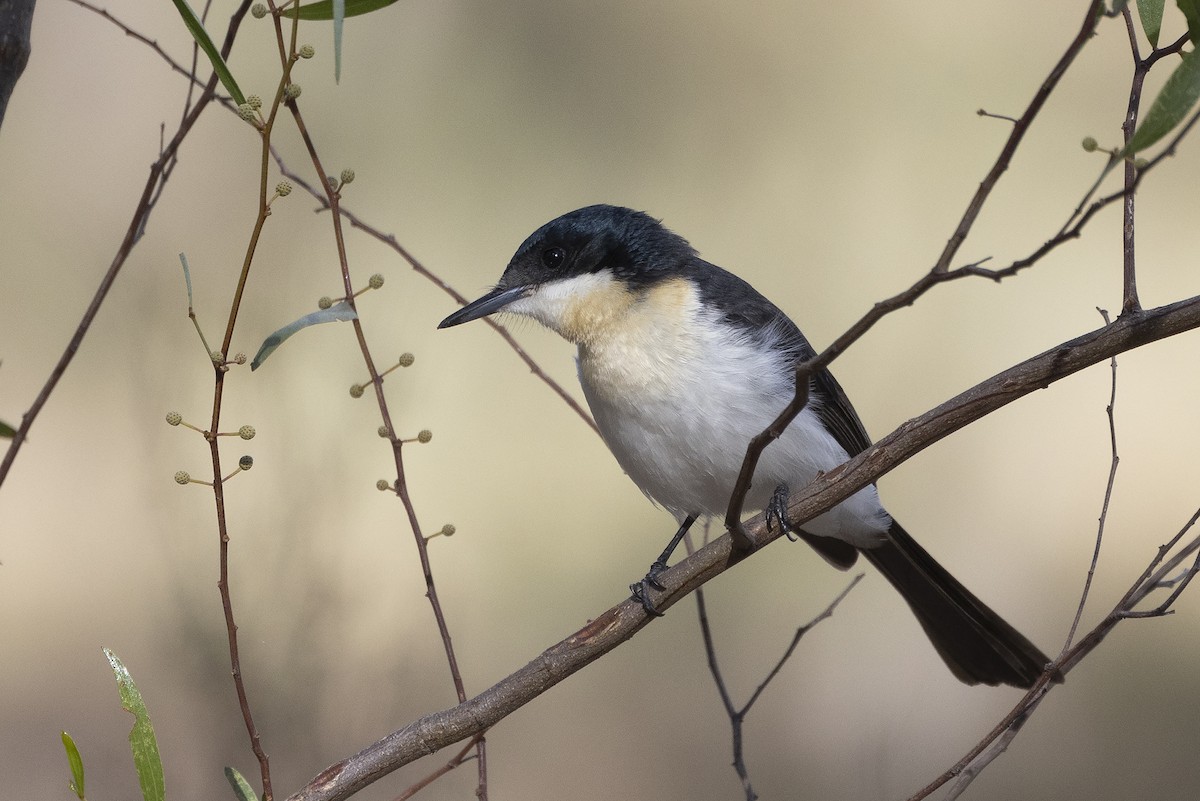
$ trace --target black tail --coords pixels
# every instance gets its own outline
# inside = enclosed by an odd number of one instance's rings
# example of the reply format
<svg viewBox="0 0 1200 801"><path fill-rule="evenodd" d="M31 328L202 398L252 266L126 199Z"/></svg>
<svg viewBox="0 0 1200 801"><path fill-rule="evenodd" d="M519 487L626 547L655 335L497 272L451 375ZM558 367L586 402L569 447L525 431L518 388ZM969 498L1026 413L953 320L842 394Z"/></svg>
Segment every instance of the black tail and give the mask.
<svg viewBox="0 0 1200 801"><path fill-rule="evenodd" d="M1023 688L1030 688L1041 674L1050 660L1032 643L970 592L913 540L898 523L892 522L887 542L880 547L862 550L863 554L901 594L912 610L938 652L956 677L967 684L1008 685Z"/></svg>

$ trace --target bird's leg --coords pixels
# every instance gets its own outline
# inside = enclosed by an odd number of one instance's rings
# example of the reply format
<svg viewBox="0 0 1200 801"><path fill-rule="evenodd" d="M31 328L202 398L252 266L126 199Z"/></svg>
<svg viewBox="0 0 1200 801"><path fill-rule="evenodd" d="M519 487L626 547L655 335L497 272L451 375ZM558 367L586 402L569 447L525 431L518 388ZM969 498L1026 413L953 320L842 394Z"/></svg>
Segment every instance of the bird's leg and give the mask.
<svg viewBox="0 0 1200 801"><path fill-rule="evenodd" d="M773 520L777 521L780 528L790 541L795 542L798 538L794 528L788 519L787 513L788 499L790 492L787 483L782 483L776 487L764 511L766 524L769 529Z"/></svg>
<svg viewBox="0 0 1200 801"><path fill-rule="evenodd" d="M649 596L650 589L661 591L666 588L658 581L658 576L666 570L668 560L696 519L695 515L688 515L681 524L679 528L657 560L653 562L644 578L640 581L630 585L633 599L639 601L643 608L648 614L658 617L664 616L654 606Z"/></svg>

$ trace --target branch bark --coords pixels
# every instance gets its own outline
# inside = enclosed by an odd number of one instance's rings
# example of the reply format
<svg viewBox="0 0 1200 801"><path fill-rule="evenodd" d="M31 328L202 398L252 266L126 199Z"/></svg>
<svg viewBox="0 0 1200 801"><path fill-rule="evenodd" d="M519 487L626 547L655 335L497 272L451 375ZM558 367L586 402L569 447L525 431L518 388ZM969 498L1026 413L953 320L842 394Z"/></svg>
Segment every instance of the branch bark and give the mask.
<svg viewBox="0 0 1200 801"><path fill-rule="evenodd" d="M790 496L789 517L799 522L811 519L941 439L1013 401L1122 352L1200 327L1200 300L1199 296L1154 309L1127 312L1113 323L1052 348L989 379L905 424L841 467L822 476ZM613 607L506 678L458 706L424 716L321 772L306 786L290 797L290 801L340 801L394 770L487 729L528 702L634 636L651 620L638 602L630 600ZM727 534L709 544L659 577L668 588L653 600L657 609L664 610L731 566L731 537ZM759 514L746 528L757 549L782 535L776 527L768 530Z"/></svg>
<svg viewBox="0 0 1200 801"><path fill-rule="evenodd" d="M36 0L0 0L0 126L2 126L8 102L16 83L24 71L31 53L31 25Z"/></svg>

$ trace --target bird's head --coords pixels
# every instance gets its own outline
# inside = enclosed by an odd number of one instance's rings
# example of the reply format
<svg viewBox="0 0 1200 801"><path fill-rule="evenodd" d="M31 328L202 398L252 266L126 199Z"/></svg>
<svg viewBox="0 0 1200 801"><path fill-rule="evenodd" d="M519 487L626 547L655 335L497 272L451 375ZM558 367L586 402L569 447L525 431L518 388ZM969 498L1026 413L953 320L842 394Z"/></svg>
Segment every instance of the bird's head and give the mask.
<svg viewBox="0 0 1200 801"><path fill-rule="evenodd" d="M503 311L533 318L575 343L585 342L616 321L651 288L678 275L696 253L686 241L643 212L609 205L595 205L572 211L540 227L519 247L493 290L444 319L437 327L446 328Z"/></svg>

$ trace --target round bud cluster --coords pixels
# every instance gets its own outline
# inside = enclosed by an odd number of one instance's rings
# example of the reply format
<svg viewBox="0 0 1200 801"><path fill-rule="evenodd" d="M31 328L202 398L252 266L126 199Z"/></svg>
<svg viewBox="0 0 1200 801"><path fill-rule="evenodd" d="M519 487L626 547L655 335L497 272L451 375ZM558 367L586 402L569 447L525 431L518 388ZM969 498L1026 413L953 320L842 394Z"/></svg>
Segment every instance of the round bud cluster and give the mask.
<svg viewBox="0 0 1200 801"><path fill-rule="evenodd" d="M388 491L391 487L390 483L385 479L379 479L376 483L377 490L382 491Z"/></svg>
<svg viewBox="0 0 1200 801"><path fill-rule="evenodd" d="M1093 137L1089 136L1082 139L1081 145L1085 152L1095 152L1098 148L1098 141Z"/></svg>
<svg viewBox="0 0 1200 801"><path fill-rule="evenodd" d="M253 17L257 19L262 19L268 14L268 10L264 3L256 3L251 7L250 11Z"/></svg>
<svg viewBox="0 0 1200 801"><path fill-rule="evenodd" d="M239 365L243 365L247 362L247 358L246 354L242 352L238 352L233 358L233 362Z"/></svg>
<svg viewBox="0 0 1200 801"><path fill-rule="evenodd" d="M364 393L364 386L360 384L353 384L350 388L349 392L352 398L360 398Z"/></svg>
<svg viewBox="0 0 1200 801"><path fill-rule="evenodd" d="M257 115L253 107L249 103L245 103L238 106L238 115L245 121L253 121Z"/></svg>
<svg viewBox="0 0 1200 801"><path fill-rule="evenodd" d="M287 99L297 99L301 94L302 90L300 85L295 83L288 83L284 88L284 94Z"/></svg>
<svg viewBox="0 0 1200 801"><path fill-rule="evenodd" d="M288 181L285 180L278 183L275 189L276 194L280 197L285 197L291 193L293 188L292 184Z"/></svg>
<svg viewBox="0 0 1200 801"><path fill-rule="evenodd" d="M1147 159L1139 157L1134 160L1134 167L1140 170L1145 169L1149 163Z"/></svg>
<svg viewBox="0 0 1200 801"><path fill-rule="evenodd" d="M181 424L182 420L181 414L175 411L167 412L166 419L165 417L167 423L172 426L177 426Z"/></svg>
<svg viewBox="0 0 1200 801"><path fill-rule="evenodd" d="M384 284L385 280L383 274L377 273L371 276L369 280L369 286L373 289L380 289Z"/></svg>
<svg viewBox="0 0 1200 801"><path fill-rule="evenodd" d="M314 57L315 53L315 48L310 44L304 44L298 50L298 54L301 58L310 59Z"/></svg>
<svg viewBox="0 0 1200 801"><path fill-rule="evenodd" d="M448 537L453 536L456 532L456 527L452 524L446 523L438 533L444 536Z"/></svg>
<svg viewBox="0 0 1200 801"><path fill-rule="evenodd" d="M377 432L378 436L382 438L387 438L389 434L387 426L382 425L378 427Z"/></svg>
<svg viewBox="0 0 1200 801"><path fill-rule="evenodd" d="M253 457L249 455L243 455L239 460L239 468L244 471L252 468L254 463Z"/></svg>
<svg viewBox="0 0 1200 801"><path fill-rule="evenodd" d="M253 439L256 434L256 431L254 427L249 425L244 425L239 428L239 436L244 440L248 440Z"/></svg>
<svg viewBox="0 0 1200 801"><path fill-rule="evenodd" d="M250 106L252 109L257 110L261 109L263 102L261 97L257 95L250 95L246 97L246 105Z"/></svg>
<svg viewBox="0 0 1200 801"><path fill-rule="evenodd" d="M432 432L427 429L419 432L417 438L418 442L424 444L430 442L432 438Z"/></svg>
<svg viewBox="0 0 1200 801"><path fill-rule="evenodd" d="M411 352L407 352L400 355L398 362L401 367L409 367L414 363L415 357Z"/></svg>
<svg viewBox="0 0 1200 801"><path fill-rule="evenodd" d="M318 306L320 310L329 309L333 304L332 299L328 296L322 296L318 301Z"/></svg>
<svg viewBox="0 0 1200 801"><path fill-rule="evenodd" d="M181 485L187 485L190 481L190 474L186 471L181 470L175 473L174 478L175 482Z"/></svg>
<svg viewBox="0 0 1200 801"><path fill-rule="evenodd" d="M340 179L343 184L347 184L352 183L355 177L355 173L353 169L348 168L341 170Z"/></svg>
<svg viewBox="0 0 1200 801"><path fill-rule="evenodd" d="M224 355L221 351L217 350L210 351L210 358L214 364L219 365L223 365L225 360Z"/></svg>

